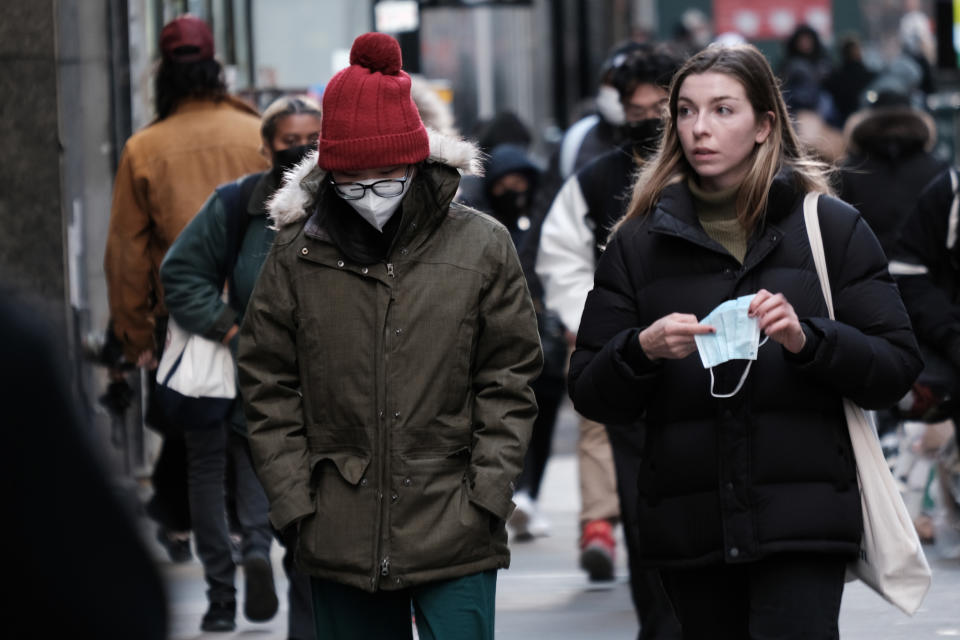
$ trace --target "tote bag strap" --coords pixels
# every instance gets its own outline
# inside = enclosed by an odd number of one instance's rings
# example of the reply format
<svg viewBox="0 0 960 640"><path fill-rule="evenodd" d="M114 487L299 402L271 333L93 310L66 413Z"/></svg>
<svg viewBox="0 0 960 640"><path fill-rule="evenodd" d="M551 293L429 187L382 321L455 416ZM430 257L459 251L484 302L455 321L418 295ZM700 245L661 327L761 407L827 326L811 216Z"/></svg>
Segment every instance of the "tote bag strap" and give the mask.
<svg viewBox="0 0 960 640"><path fill-rule="evenodd" d="M882 452L872 416L848 399L844 399L843 404L860 487L863 528L859 559L848 566L847 579L859 578L872 589L907 613L912 614L918 609L930 584L930 571L914 527ZM803 208L805 224L815 266L831 320L835 315L817 207L820 194L811 192L805 196Z"/></svg>
<svg viewBox="0 0 960 640"><path fill-rule="evenodd" d="M804 219L809 242L815 266L825 301L827 305L830 319L835 319L831 288L828 275L825 254L819 221L818 210L818 202L820 194L816 192L811 192L805 195L803 206Z"/></svg>

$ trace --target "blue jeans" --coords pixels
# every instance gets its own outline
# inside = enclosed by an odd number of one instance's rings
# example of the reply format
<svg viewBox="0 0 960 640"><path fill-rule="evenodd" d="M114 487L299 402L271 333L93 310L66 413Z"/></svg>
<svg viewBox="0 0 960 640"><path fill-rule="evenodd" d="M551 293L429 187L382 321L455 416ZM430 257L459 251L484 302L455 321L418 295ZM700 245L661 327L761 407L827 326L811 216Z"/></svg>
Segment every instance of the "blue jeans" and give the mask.
<svg viewBox="0 0 960 640"><path fill-rule="evenodd" d="M273 536L268 517L268 500L253 468L247 439L225 424L217 428L185 431L190 511L197 553L203 565L208 588L208 600L212 602L234 601L236 592L234 581L236 567L233 559L226 514L226 466L228 455L235 468L233 493L242 537L241 554L244 559L260 556L268 560Z"/></svg>

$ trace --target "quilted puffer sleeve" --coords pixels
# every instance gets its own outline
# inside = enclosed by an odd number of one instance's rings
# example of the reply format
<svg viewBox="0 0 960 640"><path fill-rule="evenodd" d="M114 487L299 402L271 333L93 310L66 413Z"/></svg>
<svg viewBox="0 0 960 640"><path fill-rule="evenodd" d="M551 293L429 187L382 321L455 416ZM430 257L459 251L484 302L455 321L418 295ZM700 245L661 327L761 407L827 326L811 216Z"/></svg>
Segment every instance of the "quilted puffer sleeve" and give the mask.
<svg viewBox="0 0 960 640"><path fill-rule="evenodd" d="M638 336L642 329L637 312L633 282L637 274L630 273L623 254L623 232L614 237L599 260L593 289L588 295L577 338L577 347L571 358L569 377L569 393L577 411L589 418L604 423L625 423L635 421L643 412L648 391L659 373L660 365L648 359L639 345Z"/></svg>
<svg viewBox="0 0 960 640"><path fill-rule="evenodd" d="M280 530L314 512L309 483L310 473L308 447L305 431L296 340L296 303L289 272L284 264L282 247L274 246L266 261L247 308L240 334L238 353L238 371L248 428L249 440L258 475L270 501L270 517L274 526Z"/></svg>

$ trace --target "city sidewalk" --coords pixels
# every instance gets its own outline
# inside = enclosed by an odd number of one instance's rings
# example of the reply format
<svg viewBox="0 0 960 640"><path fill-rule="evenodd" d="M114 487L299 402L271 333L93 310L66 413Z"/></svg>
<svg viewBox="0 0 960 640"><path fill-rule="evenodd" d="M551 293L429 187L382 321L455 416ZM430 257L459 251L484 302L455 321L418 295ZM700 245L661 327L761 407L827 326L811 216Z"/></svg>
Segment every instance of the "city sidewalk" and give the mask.
<svg viewBox="0 0 960 640"><path fill-rule="evenodd" d="M622 554L617 558L618 578L612 583L597 586L590 584L578 567L576 550L578 493L575 460L571 454L554 457L549 466L542 498L542 507L552 526L552 536L512 546L512 568L499 574L498 583L496 629L498 638L628 638L635 634L636 625L626 581L625 559ZM281 609L276 618L265 625L251 623L242 618L242 601L238 603L237 630L231 634L199 633L199 624L206 607L202 569L197 561L182 565L163 564L163 571L170 589L172 638L180 640L207 638L281 639L286 637L286 602L281 596ZM285 594L286 584L280 563L282 553L276 543L272 551L278 590ZM238 574L238 587L242 582L242 574Z"/></svg>
<svg viewBox="0 0 960 640"><path fill-rule="evenodd" d="M576 418L566 405L558 423L553 456L546 470L540 506L553 527L550 537L512 545L512 567L498 575L496 634L497 640L607 640L636 638L638 627L631 604L622 542L618 549L616 581L601 585L591 584L577 566L577 520L579 493L573 445L576 437ZM922 609L911 619L858 582L846 586L841 615L841 634L844 640L914 640L924 638L960 637L960 562L938 559L931 547L927 553L934 570L934 582ZM161 564L171 598L171 639L269 640L286 638L286 598L281 595L281 611L268 624L253 624L242 618L242 601L238 605L237 630L227 634L200 633L199 624L206 607L201 566L196 561L183 565ZM285 595L286 585L280 562L281 550L275 543L273 557L279 591Z"/></svg>

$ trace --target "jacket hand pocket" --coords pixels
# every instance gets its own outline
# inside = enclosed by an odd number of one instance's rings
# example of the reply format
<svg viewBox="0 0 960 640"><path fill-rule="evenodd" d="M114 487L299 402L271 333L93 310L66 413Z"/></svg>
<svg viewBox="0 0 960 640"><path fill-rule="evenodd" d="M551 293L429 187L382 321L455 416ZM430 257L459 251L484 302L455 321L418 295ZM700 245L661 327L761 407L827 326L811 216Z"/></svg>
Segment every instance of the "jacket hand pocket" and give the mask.
<svg viewBox="0 0 960 640"><path fill-rule="evenodd" d="M366 476L370 462L370 455L351 451L311 452L311 489L316 513L301 524L297 560L306 567L366 574L370 569L370 559L374 554L378 500L374 482L369 482Z"/></svg>
<svg viewBox="0 0 960 640"><path fill-rule="evenodd" d="M313 480L318 472L330 471L334 467L346 482L354 486L360 483L371 461L371 454L354 429L333 429L321 427L308 431L307 438L310 451L310 462Z"/></svg>
<svg viewBox="0 0 960 640"><path fill-rule="evenodd" d="M351 452L332 452L328 453L314 454L310 464L315 472L322 471L325 466L329 469L330 465L323 465L324 462L331 463L336 469L345 481L352 485L360 484L370 463L370 456Z"/></svg>

